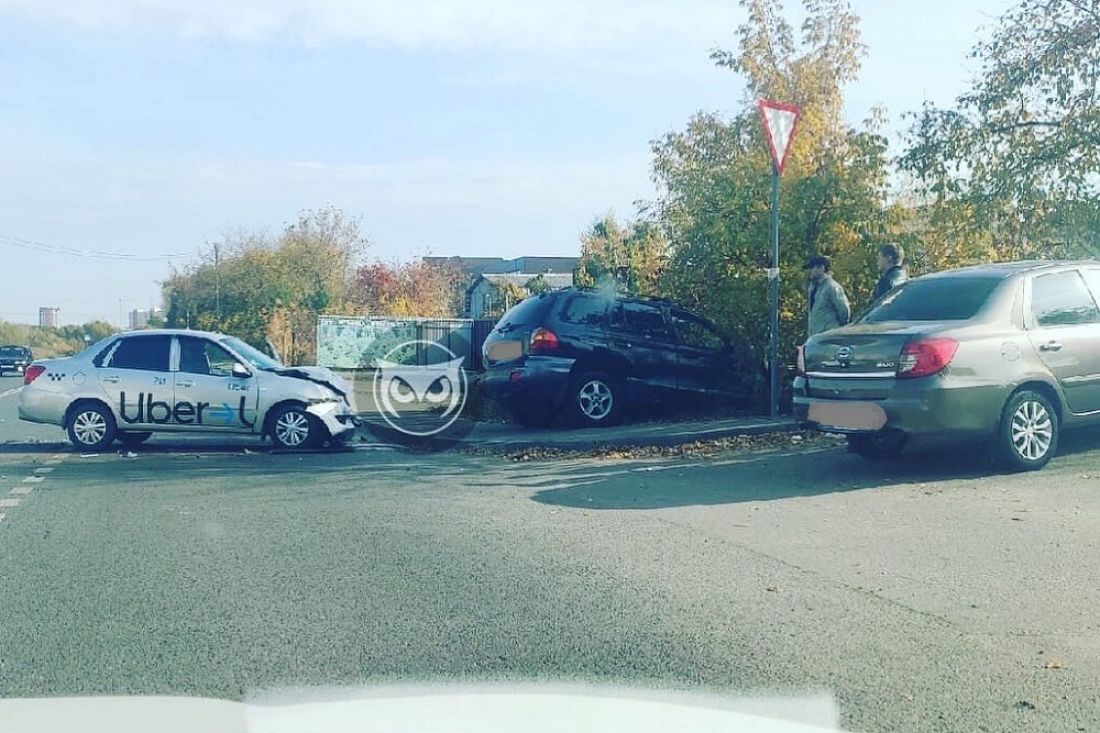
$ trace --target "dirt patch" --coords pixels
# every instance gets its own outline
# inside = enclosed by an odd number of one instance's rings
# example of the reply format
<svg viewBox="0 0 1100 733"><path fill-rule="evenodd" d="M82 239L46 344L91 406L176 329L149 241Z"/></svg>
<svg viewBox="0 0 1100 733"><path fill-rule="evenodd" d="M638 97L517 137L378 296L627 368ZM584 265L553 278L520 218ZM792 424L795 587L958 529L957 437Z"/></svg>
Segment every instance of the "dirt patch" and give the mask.
<svg viewBox="0 0 1100 733"><path fill-rule="evenodd" d="M475 455L491 455L505 457L516 462L523 462L580 458L599 458L613 460L664 457L679 458L706 458L724 454L804 447L828 447L844 445L845 441L843 437L820 433L815 431L797 431L734 436L698 441L672 446L626 446L618 447L605 445L583 450L542 447L519 450L492 446L473 446L461 449L465 453Z"/></svg>

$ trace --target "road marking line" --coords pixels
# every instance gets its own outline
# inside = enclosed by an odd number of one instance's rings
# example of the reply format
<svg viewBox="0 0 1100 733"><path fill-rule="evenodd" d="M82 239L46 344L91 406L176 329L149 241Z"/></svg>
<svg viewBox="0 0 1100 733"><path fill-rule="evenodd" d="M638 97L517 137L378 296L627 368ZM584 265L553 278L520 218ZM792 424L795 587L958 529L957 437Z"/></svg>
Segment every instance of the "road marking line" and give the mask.
<svg viewBox="0 0 1100 733"><path fill-rule="evenodd" d="M15 387L0 393L0 399L7 397L18 392L22 387Z"/></svg>
<svg viewBox="0 0 1100 733"><path fill-rule="evenodd" d="M34 470L34 474L47 474L55 470L53 467L39 467Z"/></svg>
<svg viewBox="0 0 1100 733"><path fill-rule="evenodd" d="M20 503L22 499L16 498L5 498L0 500L0 507L12 508L17 507Z"/></svg>
<svg viewBox="0 0 1100 733"><path fill-rule="evenodd" d="M33 487L29 486L22 486L11 489L10 494L22 494L24 495L29 494L33 491Z"/></svg>
<svg viewBox="0 0 1100 733"><path fill-rule="evenodd" d="M45 480L45 476L29 476L23 479L23 483L39 483Z"/></svg>

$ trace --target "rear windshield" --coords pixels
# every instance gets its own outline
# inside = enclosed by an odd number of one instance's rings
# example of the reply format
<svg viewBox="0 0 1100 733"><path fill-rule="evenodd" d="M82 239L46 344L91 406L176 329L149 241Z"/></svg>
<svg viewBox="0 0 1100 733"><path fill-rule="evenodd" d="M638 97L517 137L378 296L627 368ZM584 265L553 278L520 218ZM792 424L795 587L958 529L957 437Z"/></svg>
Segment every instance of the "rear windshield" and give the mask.
<svg viewBox="0 0 1100 733"><path fill-rule="evenodd" d="M544 307L548 301L549 295L545 294L525 299L507 311L497 324L494 330L501 333L513 330L520 327L534 324L542 318Z"/></svg>
<svg viewBox="0 0 1100 733"><path fill-rule="evenodd" d="M875 323L891 321L952 321L965 320L975 316L998 285L1005 281L1001 278L989 277L946 277L910 281L885 297L860 319L860 323Z"/></svg>

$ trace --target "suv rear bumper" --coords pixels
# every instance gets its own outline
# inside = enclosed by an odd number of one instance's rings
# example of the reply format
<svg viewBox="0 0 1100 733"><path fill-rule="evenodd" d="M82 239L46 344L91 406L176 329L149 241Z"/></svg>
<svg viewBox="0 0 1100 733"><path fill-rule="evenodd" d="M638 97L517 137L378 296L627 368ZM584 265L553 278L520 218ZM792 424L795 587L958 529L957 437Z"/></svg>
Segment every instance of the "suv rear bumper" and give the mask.
<svg viewBox="0 0 1100 733"><path fill-rule="evenodd" d="M487 369L479 380L480 386L486 396L511 408L519 408L529 406L541 406L558 407L564 399L575 359L547 356L527 356L520 359L495 365Z"/></svg>
<svg viewBox="0 0 1100 733"><path fill-rule="evenodd" d="M1012 390L1004 385L954 379L948 375L896 382L889 397L884 399L868 400L810 397L806 378L799 376L794 381L794 414L797 419L829 432L861 434L890 430L920 437L951 435L993 435L999 425L1002 409Z"/></svg>

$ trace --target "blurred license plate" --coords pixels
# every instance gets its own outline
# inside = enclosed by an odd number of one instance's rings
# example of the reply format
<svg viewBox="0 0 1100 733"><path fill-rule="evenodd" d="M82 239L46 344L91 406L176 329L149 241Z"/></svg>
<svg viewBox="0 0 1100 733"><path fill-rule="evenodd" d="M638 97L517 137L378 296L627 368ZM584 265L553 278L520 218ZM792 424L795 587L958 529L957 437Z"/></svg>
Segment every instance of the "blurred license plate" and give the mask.
<svg viewBox="0 0 1100 733"><path fill-rule="evenodd" d="M817 423L823 428L833 428L841 430L878 430L884 427L887 421L886 414L880 406L872 403L858 402L842 402L838 403L814 402L809 405L808 420Z"/></svg>
<svg viewBox="0 0 1100 733"><path fill-rule="evenodd" d="M491 344L487 352L488 360L494 362L514 360L522 356L522 342L514 340L508 340L506 341L501 341Z"/></svg>

